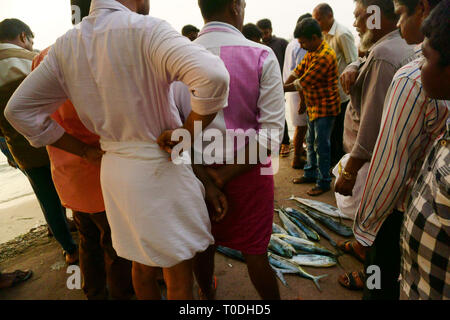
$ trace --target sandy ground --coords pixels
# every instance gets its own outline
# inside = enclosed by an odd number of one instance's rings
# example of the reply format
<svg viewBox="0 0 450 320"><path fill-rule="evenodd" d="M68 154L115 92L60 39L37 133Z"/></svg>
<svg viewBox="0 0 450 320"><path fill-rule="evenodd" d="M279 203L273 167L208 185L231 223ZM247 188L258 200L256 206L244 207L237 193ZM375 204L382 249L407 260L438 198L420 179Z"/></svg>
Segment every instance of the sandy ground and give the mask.
<svg viewBox="0 0 450 320"><path fill-rule="evenodd" d="M33 277L28 281L8 290L0 291L0 299L51 300L76 300L85 299L82 290L67 290L66 282L69 276L63 259L61 247L51 238L47 238L45 228L41 228L32 233L6 245L0 245L0 269L5 272L12 271L16 269L32 269L34 273ZM340 258L343 269L338 266L330 268L303 268L314 275L328 274L329 276L319 281L323 291L321 292L315 287L312 281L291 275L285 275L290 288L285 287L279 282L282 299L291 300L300 298L307 300L359 300L362 296L361 292L348 291L340 286L337 281L338 277L344 270L349 271L362 269L362 265L354 258L346 255ZM222 300L253 300L259 298L249 279L245 264L226 257L220 254L216 254L216 274L218 281L218 288L217 299ZM282 159L280 172L275 176L277 204L285 206L293 206L292 201L284 200L293 195L307 198L306 191L312 186L296 186L291 183L291 178L301 176L302 172L290 168L290 159ZM0 210L0 227L29 221L19 219L42 215L38 206L31 201L13 209L16 213L10 216L3 216L4 212ZM335 206L334 194L330 192L317 199ZM327 240L322 239L321 244L331 249L331 247ZM339 236L330 231L328 232L337 240L341 240ZM347 225L351 225L351 221L346 220ZM32 222L31 227L35 226L36 222ZM274 222L279 222L276 216ZM20 246L20 250L14 248ZM7 256L5 252L10 252Z"/></svg>

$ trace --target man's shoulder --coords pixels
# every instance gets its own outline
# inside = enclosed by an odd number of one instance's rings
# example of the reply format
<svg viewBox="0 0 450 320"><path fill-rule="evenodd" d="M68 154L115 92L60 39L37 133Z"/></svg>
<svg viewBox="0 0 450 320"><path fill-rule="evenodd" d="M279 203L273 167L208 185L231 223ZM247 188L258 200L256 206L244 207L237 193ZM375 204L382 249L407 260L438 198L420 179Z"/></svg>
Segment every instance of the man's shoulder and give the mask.
<svg viewBox="0 0 450 320"><path fill-rule="evenodd" d="M34 58L38 53L21 48L6 48L8 49L0 50L0 60L3 60L13 58L27 60L32 61Z"/></svg>
<svg viewBox="0 0 450 320"><path fill-rule="evenodd" d="M354 38L353 34L349 28L342 24L338 22L337 22L336 35L338 38L344 36L350 36L353 38Z"/></svg>
<svg viewBox="0 0 450 320"><path fill-rule="evenodd" d="M286 39L274 36L273 37L274 42L279 43L277 44L286 45L286 47L289 43Z"/></svg>
<svg viewBox="0 0 450 320"><path fill-rule="evenodd" d="M406 58L415 54L414 46L407 44L405 40L401 38L400 34L397 30L393 35L387 38L383 41L374 47L372 51L373 58L377 60L383 60L388 62L394 65L397 65L405 60Z"/></svg>
<svg viewBox="0 0 450 320"><path fill-rule="evenodd" d="M412 61L404 66L398 70L394 76L394 81L398 81L403 79L414 82L418 84L421 84L421 67L423 60L423 58L419 58L417 59Z"/></svg>

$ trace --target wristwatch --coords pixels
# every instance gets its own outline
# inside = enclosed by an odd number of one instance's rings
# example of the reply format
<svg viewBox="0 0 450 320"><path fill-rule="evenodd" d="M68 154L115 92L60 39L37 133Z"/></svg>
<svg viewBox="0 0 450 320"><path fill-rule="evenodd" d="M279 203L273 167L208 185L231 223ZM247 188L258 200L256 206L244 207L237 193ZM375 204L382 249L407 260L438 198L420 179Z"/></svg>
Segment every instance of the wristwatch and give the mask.
<svg viewBox="0 0 450 320"><path fill-rule="evenodd" d="M357 174L353 174L349 172L345 171L346 170L342 168L342 165L340 161L339 164L339 175L341 175L344 179L348 181L352 181L356 179Z"/></svg>

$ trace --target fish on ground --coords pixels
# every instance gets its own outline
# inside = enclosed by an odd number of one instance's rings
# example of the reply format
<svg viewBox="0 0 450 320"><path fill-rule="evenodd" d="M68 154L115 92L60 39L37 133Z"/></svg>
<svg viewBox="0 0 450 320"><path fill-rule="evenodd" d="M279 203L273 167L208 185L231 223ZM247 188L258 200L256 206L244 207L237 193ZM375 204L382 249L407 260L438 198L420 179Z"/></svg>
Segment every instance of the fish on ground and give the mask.
<svg viewBox="0 0 450 320"><path fill-rule="evenodd" d="M296 205L300 208L303 209L304 213L308 215L317 220L323 224L328 228L338 234L344 237L349 237L353 236L353 229L327 216L322 215L306 207L301 205Z"/></svg>
<svg viewBox="0 0 450 320"><path fill-rule="evenodd" d="M301 198L300 197L290 196L292 197L288 200L293 200L307 207L315 210L323 214L336 218L352 219L341 213L339 209L335 207L325 203L314 200Z"/></svg>
<svg viewBox="0 0 450 320"><path fill-rule="evenodd" d="M308 226L313 229L320 235L329 241L332 246L336 248L337 246L336 242L332 238L324 229L315 222L315 220L310 217L306 214L298 210L291 208L285 208L286 212L292 216L296 217L298 219Z"/></svg>
<svg viewBox="0 0 450 320"><path fill-rule="evenodd" d="M240 251L225 247L221 246L217 246L216 250L226 256L239 261L245 262L245 258L244 257Z"/></svg>
<svg viewBox="0 0 450 320"><path fill-rule="evenodd" d="M291 258L296 254L296 251L293 246L279 238L273 235L271 235L271 237L268 248L273 252L279 255L284 257Z"/></svg>
<svg viewBox="0 0 450 320"><path fill-rule="evenodd" d="M297 226L280 210L275 210L277 211L282 222L289 235L300 238L307 239L308 239L305 233Z"/></svg>
<svg viewBox="0 0 450 320"><path fill-rule="evenodd" d="M273 234L274 237L277 237L289 244L295 249L297 253L307 253L325 255L334 257L335 253L317 243L305 239L289 236L291 235L277 234Z"/></svg>
<svg viewBox="0 0 450 320"><path fill-rule="evenodd" d="M304 224L298 219L294 216L290 214L286 210L282 209L281 209L291 221L301 229L306 235L308 239L314 241L318 242L320 241L320 237L318 233L309 227Z"/></svg>
<svg viewBox="0 0 450 320"><path fill-rule="evenodd" d="M277 224L275 223L273 223L272 228L272 233L275 234L284 234L288 235L288 232L283 228Z"/></svg>
<svg viewBox="0 0 450 320"><path fill-rule="evenodd" d="M320 292L321 290L319 283L319 280L329 275L326 275L328 274L318 276L314 276L308 273L304 270L298 265L292 262L287 259L277 255L269 252L268 255L270 264L280 269L284 269L293 271L300 276L313 281Z"/></svg>
<svg viewBox="0 0 450 320"><path fill-rule="evenodd" d="M332 267L336 265L337 264L337 260L335 258L327 256L312 254L299 254L301 255L296 255L289 260L301 266L318 267Z"/></svg>

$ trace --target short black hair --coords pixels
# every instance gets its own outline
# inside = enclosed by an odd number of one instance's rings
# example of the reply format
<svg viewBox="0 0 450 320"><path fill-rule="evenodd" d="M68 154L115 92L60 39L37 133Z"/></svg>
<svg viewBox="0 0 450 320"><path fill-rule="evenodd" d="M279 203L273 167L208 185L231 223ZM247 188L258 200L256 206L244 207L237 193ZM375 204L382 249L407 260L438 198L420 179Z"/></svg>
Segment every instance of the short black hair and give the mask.
<svg viewBox="0 0 450 320"><path fill-rule="evenodd" d="M18 36L24 32L28 38L29 37L34 38L34 35L29 26L20 20L18 19L6 19L1 22L0 23L0 41L11 41L15 40Z"/></svg>
<svg viewBox="0 0 450 320"><path fill-rule="evenodd" d="M439 52L440 56L440 64L443 66L448 66L450 63L450 36L449 38L450 30L450 0L442 0L433 10L428 18L424 22L422 26L422 32L429 41L431 47L435 50Z"/></svg>
<svg viewBox="0 0 450 320"><path fill-rule="evenodd" d="M203 18L208 19L212 18L216 15L222 12L233 0L198 0L198 4L200 8Z"/></svg>
<svg viewBox="0 0 450 320"><path fill-rule="evenodd" d="M263 20L259 20L257 23L258 28L263 29L272 29L272 24L270 20L268 19L261 19Z"/></svg>
<svg viewBox="0 0 450 320"><path fill-rule="evenodd" d="M361 3L364 7L368 8L368 7L373 5L379 7L381 11L381 12L385 17L394 22L397 22L399 17L395 14L394 4L393 0L355 0L355 2L357 2Z"/></svg>
<svg viewBox="0 0 450 320"><path fill-rule="evenodd" d="M243 35L248 39L251 40L255 38L260 38L262 37L262 33L260 29L254 24L253 23L249 23L245 25L244 24L242 31Z"/></svg>
<svg viewBox="0 0 450 320"><path fill-rule="evenodd" d="M420 0L394 0L394 2L396 2L407 7L408 15L412 15L415 11L418 5ZM429 4L431 8L432 9L437 6L440 2L442 0L428 0Z"/></svg>
<svg viewBox="0 0 450 320"><path fill-rule="evenodd" d="M312 15L309 13L307 13L302 15L298 18L297 23L297 24L304 20L308 18L312 18Z"/></svg>
<svg viewBox="0 0 450 320"><path fill-rule="evenodd" d="M187 36L190 33L195 32L199 32L200 30L196 27L192 25L187 25L182 28L182 34L183 36Z"/></svg>
<svg viewBox="0 0 450 320"><path fill-rule="evenodd" d="M296 28L294 32L294 37L298 39L298 38L303 37L308 39L312 39L314 34L315 35L316 35L320 38L322 38L322 31L318 22L314 19L310 18L306 18L298 24L297 24Z"/></svg>
<svg viewBox="0 0 450 320"><path fill-rule="evenodd" d="M316 7L320 15L320 16L324 16L328 14L334 15L333 9L332 8L329 4L325 3L321 3Z"/></svg>

